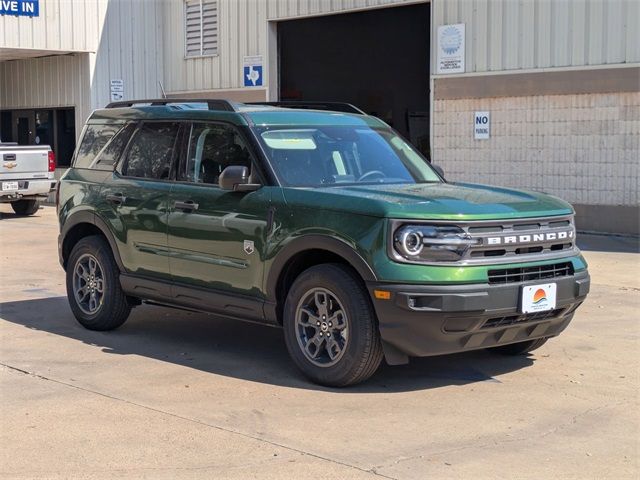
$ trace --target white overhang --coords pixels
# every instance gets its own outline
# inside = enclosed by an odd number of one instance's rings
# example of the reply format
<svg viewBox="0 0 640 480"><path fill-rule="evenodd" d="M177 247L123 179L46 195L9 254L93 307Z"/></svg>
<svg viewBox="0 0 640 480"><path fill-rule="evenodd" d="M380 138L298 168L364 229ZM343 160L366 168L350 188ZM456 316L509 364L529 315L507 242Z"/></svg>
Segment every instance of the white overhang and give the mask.
<svg viewBox="0 0 640 480"><path fill-rule="evenodd" d="M90 53L86 51L54 50L47 50L23 48L16 48L0 47L0 61L16 60L23 59L43 57L58 55L64 55L76 53Z"/></svg>

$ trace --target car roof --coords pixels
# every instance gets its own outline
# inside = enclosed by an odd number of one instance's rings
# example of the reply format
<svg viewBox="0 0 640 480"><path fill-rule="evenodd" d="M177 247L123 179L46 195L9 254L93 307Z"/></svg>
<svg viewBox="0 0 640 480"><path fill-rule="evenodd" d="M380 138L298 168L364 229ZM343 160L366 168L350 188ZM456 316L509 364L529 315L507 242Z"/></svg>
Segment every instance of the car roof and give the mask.
<svg viewBox="0 0 640 480"><path fill-rule="evenodd" d="M114 103L93 112L87 123L119 123L136 120L174 120L221 121L240 126L353 126L386 127L385 123L375 117L360 113L351 113L361 111L352 105L327 102L288 102L265 104L247 104L229 101L211 100L182 100L164 99L162 100L146 100ZM315 109L316 105L324 109ZM335 111L341 109L348 111Z"/></svg>

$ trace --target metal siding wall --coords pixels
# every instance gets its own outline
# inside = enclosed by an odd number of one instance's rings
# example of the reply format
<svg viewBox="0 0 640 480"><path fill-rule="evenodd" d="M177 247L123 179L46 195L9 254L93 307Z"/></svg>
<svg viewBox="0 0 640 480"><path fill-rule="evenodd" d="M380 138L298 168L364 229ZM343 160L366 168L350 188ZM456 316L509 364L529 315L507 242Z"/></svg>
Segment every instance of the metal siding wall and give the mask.
<svg viewBox="0 0 640 480"><path fill-rule="evenodd" d="M33 48L47 50L80 50L91 49L92 53L81 53L70 56L57 56L0 62L0 108L21 108L67 106L75 106L79 134L82 125L92 110L103 106L110 101L109 79L123 79L125 84L125 98L146 98L160 96L158 83L164 73L162 52L165 6L171 3L181 3L174 0L41 0L40 10L41 16L33 19L0 16L0 46L10 48ZM6 41L18 38L19 42Z"/></svg>
<svg viewBox="0 0 640 480"><path fill-rule="evenodd" d="M288 18L296 18L306 16L315 16L368 8L374 8L406 3L416 3L416 0L267 0L267 18L270 20L276 20Z"/></svg>
<svg viewBox="0 0 640 480"><path fill-rule="evenodd" d="M163 30L165 9L169 2L176 4L175 0L110 0L106 3L101 1L99 5L100 31L96 54L91 54L92 74L90 85L92 109L104 107L110 100L110 79L120 79L124 81L124 99L143 98L154 98L160 96L160 89L158 81L162 81L164 72L162 52L163 44Z"/></svg>
<svg viewBox="0 0 640 480"><path fill-rule="evenodd" d="M268 55L268 21L344 12L354 10L415 3L421 0L219 0L219 51L218 56L184 59L184 0L171 0L166 4L164 31L165 38L164 51L164 63L167 67L164 72L166 92L203 91L218 89L237 89L243 86L241 62L244 56L262 55L264 59L265 90L269 82Z"/></svg>
<svg viewBox="0 0 640 480"><path fill-rule="evenodd" d="M164 29L164 42L163 61L167 67L164 71L165 85L166 92L195 91L218 89L234 89L242 86L241 62L244 56L263 55L265 62L265 88L268 80L266 68L267 54L267 8L266 1L246 0L218 0L219 30L219 40L218 55L206 57L184 58L184 0L170 0L166 5Z"/></svg>
<svg viewBox="0 0 640 480"><path fill-rule="evenodd" d="M640 62L640 1L636 0L432 0L432 16L433 20L432 41L434 56L436 51L437 26L447 24L466 23L466 73L543 68L583 66Z"/></svg>
<svg viewBox="0 0 640 480"><path fill-rule="evenodd" d="M32 18L5 15L0 17L0 46L10 48L24 48L48 50L95 51L98 39L95 30L89 28L96 16L99 3L105 3L109 0L39 0L40 16Z"/></svg>
<svg viewBox="0 0 640 480"><path fill-rule="evenodd" d="M78 135L86 116L91 110L90 100L87 87L89 83L90 72L89 63L89 54L79 54L0 62L0 109L18 109L74 106L76 110L76 132Z"/></svg>
<svg viewBox="0 0 640 480"><path fill-rule="evenodd" d="M626 24L626 42L625 61L629 63L640 60L640 41L639 37L640 27L640 2L636 1L633 1L628 4L625 18Z"/></svg>

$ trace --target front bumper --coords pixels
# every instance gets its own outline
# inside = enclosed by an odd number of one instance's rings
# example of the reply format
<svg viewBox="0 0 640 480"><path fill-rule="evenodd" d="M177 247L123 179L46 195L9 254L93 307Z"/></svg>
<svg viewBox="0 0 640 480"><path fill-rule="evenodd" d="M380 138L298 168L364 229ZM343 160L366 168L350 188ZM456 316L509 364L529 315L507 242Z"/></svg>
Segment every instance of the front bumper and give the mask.
<svg viewBox="0 0 640 480"><path fill-rule="evenodd" d="M590 278L586 269L569 276L547 280L501 285L477 284L451 285L404 285L381 283L372 283L368 285L377 315L387 361L392 364L406 363L408 356L431 356L485 348L558 335L567 327L576 309L584 300L589 291ZM551 311L525 315L519 312L521 291L523 285L532 285L553 282L557 283L556 308ZM375 299L374 289L390 291L392 297L388 300Z"/></svg>

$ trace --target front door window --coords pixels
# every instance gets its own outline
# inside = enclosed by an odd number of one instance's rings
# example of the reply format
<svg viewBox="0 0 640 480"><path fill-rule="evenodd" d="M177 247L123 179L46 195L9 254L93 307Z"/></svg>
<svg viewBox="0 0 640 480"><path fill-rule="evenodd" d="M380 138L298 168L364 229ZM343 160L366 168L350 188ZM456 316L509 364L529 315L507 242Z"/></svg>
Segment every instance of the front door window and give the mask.
<svg viewBox="0 0 640 480"><path fill-rule="evenodd" d="M217 185L222 171L229 165L251 167L251 157L244 141L236 130L229 126L218 124L194 124L191 130L186 166L186 170L183 174L181 179L191 182Z"/></svg>

